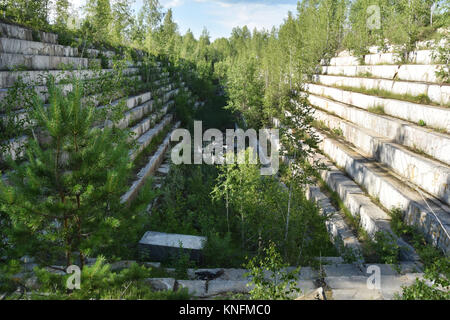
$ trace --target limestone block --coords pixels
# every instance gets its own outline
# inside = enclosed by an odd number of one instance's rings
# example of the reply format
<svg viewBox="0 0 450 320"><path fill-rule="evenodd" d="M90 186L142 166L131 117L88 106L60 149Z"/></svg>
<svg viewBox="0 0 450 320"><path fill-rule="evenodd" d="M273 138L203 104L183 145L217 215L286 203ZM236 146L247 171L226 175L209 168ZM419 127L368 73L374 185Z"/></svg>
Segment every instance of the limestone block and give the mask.
<svg viewBox="0 0 450 320"><path fill-rule="evenodd" d="M369 95L347 91L336 88L328 87L312 84L308 84L307 89L310 93L317 95L321 95L325 97L331 97L333 100L355 106L361 108L366 109L382 106L386 114L416 123L420 121L425 121L427 125L437 128L441 128L449 132L450 132L450 109L441 107L430 106L426 105L392 99L387 99Z"/></svg>
<svg viewBox="0 0 450 320"><path fill-rule="evenodd" d="M168 135L151 158L145 167L141 169L138 175L138 179L135 181L133 183L129 190L120 198L122 203L128 202L135 198L138 192L145 182L147 177L152 174L163 160L168 147L170 142L170 132ZM179 128L180 121L174 125L173 129Z"/></svg>
<svg viewBox="0 0 450 320"><path fill-rule="evenodd" d="M194 296L197 297L205 297L206 295L206 281L202 280L177 280L177 284L178 288L187 288L189 293Z"/></svg>
<svg viewBox="0 0 450 320"><path fill-rule="evenodd" d="M206 296L212 296L222 294L247 294L251 290L252 286L247 286L249 283L245 280L212 280L208 282L208 288Z"/></svg>
<svg viewBox="0 0 450 320"><path fill-rule="evenodd" d="M359 88L383 90L403 95L408 94L413 96L426 95L435 103L443 105L448 105L450 98L450 86L446 85L401 81L395 81L386 79L360 78L354 78L329 75L315 75L313 78L315 82L329 86L343 86Z"/></svg>
<svg viewBox="0 0 450 320"><path fill-rule="evenodd" d="M24 40L33 41L33 34L32 30L15 25L8 24L4 23L0 23L0 31L2 36L4 37ZM56 34L40 31L38 32L40 41L50 43L56 44L58 39L58 35Z"/></svg>
<svg viewBox="0 0 450 320"><path fill-rule="evenodd" d="M365 275L357 265L351 264L341 264L339 265L324 265L322 266L327 278L332 277L345 277L356 276L360 277Z"/></svg>
<svg viewBox="0 0 450 320"><path fill-rule="evenodd" d="M355 289L333 289L331 295L330 299L335 300L382 300L383 296L380 290L376 290L362 289L359 290Z"/></svg>
<svg viewBox="0 0 450 320"><path fill-rule="evenodd" d="M144 281L155 291L172 291L174 288L176 279L172 278L149 278Z"/></svg>
<svg viewBox="0 0 450 320"><path fill-rule="evenodd" d="M310 267L301 267L299 276L299 280L313 280L318 278L319 276L319 272L316 270Z"/></svg>
<svg viewBox="0 0 450 320"><path fill-rule="evenodd" d="M198 260L201 258L201 253L207 238L198 236L175 234L171 234L151 231L147 231L141 239L138 245L141 256L146 256L153 260L162 261L174 256L185 253L190 255L191 259Z"/></svg>
<svg viewBox="0 0 450 320"><path fill-rule="evenodd" d="M0 53L0 70L10 70L15 68L13 67L24 67L28 69L35 70L50 70L61 69L61 66L70 65L74 67L74 69L79 68L86 69L89 65L89 61L87 58L65 57L54 56L32 55L12 54L4 53ZM97 60L91 60L94 61L100 62Z"/></svg>
<svg viewBox="0 0 450 320"><path fill-rule="evenodd" d="M365 65L361 66L324 66L321 68L323 74L338 75L342 75L351 77L355 77L361 74L370 73L373 77L378 78L386 79L424 82L439 83L436 73L442 67L439 65Z"/></svg>
<svg viewBox="0 0 450 320"><path fill-rule="evenodd" d="M391 139L395 142L415 149L418 149L436 159L448 164L450 164L450 141L448 136L428 129L413 125L402 120L375 114L353 107L321 97L314 95L310 95L308 99L312 104L349 121L353 123L359 127L369 129L381 136Z"/></svg>
<svg viewBox="0 0 450 320"><path fill-rule="evenodd" d="M426 235L442 248L447 253L450 249L443 244L448 244L449 235L448 228L450 224L448 213L450 208L441 203L435 203L435 200L424 194L411 189L402 182L397 181L378 166L362 157L358 154L334 140L326 138L321 145L324 152L328 155L340 166L358 183L362 185L371 196L378 198L381 204L388 209L399 208L406 213L405 221L411 221L421 229L423 230ZM424 199L428 200L424 204Z"/></svg>
<svg viewBox="0 0 450 320"><path fill-rule="evenodd" d="M5 38L0 38L0 52L17 54L38 55L57 56L76 57L78 54L78 48L46 43L42 42L30 41L17 39Z"/></svg>
<svg viewBox="0 0 450 320"><path fill-rule="evenodd" d="M376 136L372 133L324 112L316 110L315 115L316 119L323 121L329 128L333 129L340 128L346 140L368 155L387 165L397 173L446 203L450 204L450 187L448 183L450 180L450 169L436 161L431 160L392 143L387 142L387 140Z"/></svg>

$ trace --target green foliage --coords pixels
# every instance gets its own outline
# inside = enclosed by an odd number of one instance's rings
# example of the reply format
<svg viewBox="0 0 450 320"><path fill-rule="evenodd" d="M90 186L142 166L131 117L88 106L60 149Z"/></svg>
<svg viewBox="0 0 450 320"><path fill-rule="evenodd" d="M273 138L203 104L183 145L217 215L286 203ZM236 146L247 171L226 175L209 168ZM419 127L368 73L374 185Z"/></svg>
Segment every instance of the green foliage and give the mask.
<svg viewBox="0 0 450 320"><path fill-rule="evenodd" d="M450 77L449 73L450 67L450 49L448 45L444 45L438 47L433 53L433 57L437 62L441 64L441 65L436 72L437 77L444 83L450 83ZM448 44L450 40L450 36L448 32L441 38ZM450 9L450 2L448 5L448 9ZM448 22L447 26L450 25L450 22Z"/></svg>
<svg viewBox="0 0 450 320"><path fill-rule="evenodd" d="M188 279L187 269L191 268L195 268L195 262L190 260L190 258L189 253L181 251L183 247L181 243L180 244L180 253L171 257L171 265L174 266L175 271L173 276L177 279Z"/></svg>
<svg viewBox="0 0 450 320"><path fill-rule="evenodd" d="M64 258L66 266L73 263L73 252L78 252L81 265L83 265L85 257L110 237L112 231L120 225L120 220L116 213L121 210L120 196L125 190L125 182L130 169L128 154L127 134L117 129L104 128L103 130L92 128L95 121L100 119L96 109L93 105L82 102L83 92L81 83L73 82L73 90L66 97L51 78L48 84L49 94L49 106L44 106L43 102L35 96L32 107L28 111L30 117L41 129L41 140L31 138L26 148L25 162L21 164L11 162L12 171L8 173L8 184L0 183L0 210L7 212L15 228L27 234L28 242L24 245L30 255L34 254L44 263L51 264Z"/></svg>
<svg viewBox="0 0 450 320"><path fill-rule="evenodd" d="M279 181L273 177L260 175L259 166L247 162L242 164L228 164L220 167L216 185L212 191L213 200L224 202L227 212L227 225L231 225L230 229L240 233L240 240L242 248L251 252L255 252L272 240L278 247L283 249L287 260L293 264L306 264L312 261L321 252L333 252L324 223L327 218L319 215L317 207L305 199L303 191L299 185L293 184L291 190L283 188ZM251 150L247 150L242 156L249 160Z"/></svg>
<svg viewBox="0 0 450 320"><path fill-rule="evenodd" d="M55 24L60 28L64 28L66 24L67 25L69 18L69 8L70 4L68 0L56 0L55 3L56 19Z"/></svg>
<svg viewBox="0 0 450 320"><path fill-rule="evenodd" d="M381 231L378 231L375 235L373 239L368 239L364 244L363 250L365 251L366 259L371 262L378 262L388 264L392 264L396 265L399 261L399 256L400 248L396 242L395 236L389 233Z"/></svg>
<svg viewBox="0 0 450 320"><path fill-rule="evenodd" d="M13 144L11 144L11 139L20 137L25 134L29 134L32 127L32 124L27 115L22 113L31 107L36 96L36 92L25 83L22 77L18 77L17 81L14 83L13 87L9 88L7 94L0 102L0 112L2 112L2 118L0 121L0 156L0 162L1 160L0 168L5 165L6 157L3 155L10 155L17 159L23 152L23 145L19 145L17 148L13 148ZM20 116L16 113L19 110L23 111Z"/></svg>
<svg viewBox="0 0 450 320"><path fill-rule="evenodd" d="M426 126L426 122L423 120L419 120L418 125L422 127L425 127Z"/></svg>
<svg viewBox="0 0 450 320"><path fill-rule="evenodd" d="M355 54L360 56L368 53L368 47L375 45L385 47L385 39L391 44L399 44L403 46L402 57L405 60L409 52L413 50L417 41L422 40L431 34L440 25L436 24L431 26L430 15L431 5L437 1L419 0L402 0L398 1L386 0L379 0L375 1L367 0L358 0L352 2L350 9L349 17L351 32L348 32L344 41L345 46L354 51ZM372 9L374 5L378 7L379 11L379 18L377 11ZM379 24L377 27L375 21L379 19Z"/></svg>
<svg viewBox="0 0 450 320"><path fill-rule="evenodd" d="M6 299L14 293L17 289L21 285L18 279L13 276L19 272L20 272L21 266L18 260L11 259L5 263L0 263L0 300ZM0 248L0 254L5 253Z"/></svg>
<svg viewBox="0 0 450 320"><path fill-rule="evenodd" d="M283 260L274 243L270 242L267 248L264 248L262 254L248 261L245 267L250 270L247 276L251 276L251 280L248 285L253 287L250 291L251 298L255 300L286 300L294 298L300 294L301 290L297 287L298 275L300 271L300 267L288 272L286 268L290 265L283 263Z"/></svg>
<svg viewBox="0 0 450 320"><path fill-rule="evenodd" d="M219 266L223 268L231 268L236 267L241 265L242 261L244 261L244 253L239 247L233 240L232 234L227 232L224 236L221 236L219 232L210 232L208 235L207 241L203 250L203 254L204 264L207 266Z"/></svg>
<svg viewBox="0 0 450 320"><path fill-rule="evenodd" d="M403 287L401 299L408 300L448 300L450 297L449 288L450 290L450 261L441 251L427 243L422 233L414 226L409 226L404 223L402 210L398 208L394 208L390 213L391 219L391 227L395 234L404 238L414 247L425 267L425 279L416 279L414 284L408 287Z"/></svg>
<svg viewBox="0 0 450 320"><path fill-rule="evenodd" d="M21 0L2 0L0 3L0 11L4 17L18 23L34 28L38 29L48 25L48 19L49 15L48 8L48 0L37 0L33 1Z"/></svg>
<svg viewBox="0 0 450 320"><path fill-rule="evenodd" d="M263 98L263 82L258 76L257 61L253 58L243 58L235 61L230 68L226 85L227 88L228 102L227 108L242 113L248 123L249 127L257 129L262 127L262 125L268 122L264 114L262 96Z"/></svg>
<svg viewBox="0 0 450 320"><path fill-rule="evenodd" d="M110 27L112 15L111 6L109 0L88 0L86 6L86 10L87 16L83 23L88 24L92 27L90 28L91 32L90 35L94 41L99 42L103 39L105 35L109 34Z"/></svg>
<svg viewBox="0 0 450 320"><path fill-rule="evenodd" d="M175 111L177 118L181 121L182 125L182 127L186 127L185 128L189 125L193 123L193 106L189 104L189 98L187 94L187 93L182 92L176 96L174 100L175 104Z"/></svg>
<svg viewBox="0 0 450 320"><path fill-rule="evenodd" d="M408 287L403 287L401 299L406 300L450 300L450 262L448 258L441 258L434 261L426 270L424 279L416 279L414 284ZM400 298L398 294L396 298Z"/></svg>
<svg viewBox="0 0 450 320"><path fill-rule="evenodd" d="M43 299L47 300L60 299L78 300L99 299L123 299L127 300L146 299L152 300L189 299L189 295L186 290L181 290L177 292L167 291L157 292L153 292L148 284L144 280L152 276L151 269L139 265L135 263L129 268L124 269L117 273L110 271L110 265L106 264L103 258L99 257L94 265L85 267L82 271L81 278L80 289L71 291L66 289L66 282L69 275L63 276L51 273L45 269L35 269L38 280L40 290L32 293L32 299Z"/></svg>

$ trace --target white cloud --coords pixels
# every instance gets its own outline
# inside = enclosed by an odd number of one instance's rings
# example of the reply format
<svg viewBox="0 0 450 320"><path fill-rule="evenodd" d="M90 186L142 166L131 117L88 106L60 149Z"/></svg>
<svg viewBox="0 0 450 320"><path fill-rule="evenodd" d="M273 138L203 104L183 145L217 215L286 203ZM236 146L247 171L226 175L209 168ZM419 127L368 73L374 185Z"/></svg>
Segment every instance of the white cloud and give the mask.
<svg viewBox="0 0 450 320"><path fill-rule="evenodd" d="M297 5L283 4L275 4L253 3L244 2L240 3L234 3L218 1L219 6L218 10L214 10L211 14L217 17L217 22L228 28L232 28L237 26L241 27L245 25L251 30L255 28L259 30L265 29L270 30L273 26L277 26L281 24L284 18L286 18L288 11L295 11Z"/></svg>
<svg viewBox="0 0 450 320"><path fill-rule="evenodd" d="M166 8L174 8L183 5L185 1L183 0L161 0L160 2L163 7Z"/></svg>

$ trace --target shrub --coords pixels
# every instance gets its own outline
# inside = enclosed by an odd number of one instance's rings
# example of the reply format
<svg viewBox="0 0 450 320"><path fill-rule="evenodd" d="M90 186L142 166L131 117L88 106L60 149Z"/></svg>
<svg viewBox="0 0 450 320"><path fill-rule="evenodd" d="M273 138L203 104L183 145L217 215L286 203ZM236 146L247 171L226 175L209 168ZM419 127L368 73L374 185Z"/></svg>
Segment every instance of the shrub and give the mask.
<svg viewBox="0 0 450 320"><path fill-rule="evenodd" d="M33 292L32 299L67 299L71 300L102 299L164 299L189 299L189 295L185 289L175 292L169 291L155 292L151 290L145 279L151 277L151 268L147 268L134 263L128 268L124 269L117 273L110 271L110 265L106 264L104 258L99 257L94 265L85 267L82 271L81 276L80 289L66 290L66 283L69 275L60 275L51 273L45 269L35 269L39 286L39 291Z"/></svg>
<svg viewBox="0 0 450 320"><path fill-rule="evenodd" d="M255 287L249 291L251 298L255 300L283 300L292 299L293 295L298 295L302 292L297 286L298 276L300 268L295 269L294 271L288 272L285 269L289 266L283 262L283 260L274 243L271 241L268 247L263 249L263 254L252 259L246 264L246 268L250 270L247 275L252 277L248 285Z"/></svg>

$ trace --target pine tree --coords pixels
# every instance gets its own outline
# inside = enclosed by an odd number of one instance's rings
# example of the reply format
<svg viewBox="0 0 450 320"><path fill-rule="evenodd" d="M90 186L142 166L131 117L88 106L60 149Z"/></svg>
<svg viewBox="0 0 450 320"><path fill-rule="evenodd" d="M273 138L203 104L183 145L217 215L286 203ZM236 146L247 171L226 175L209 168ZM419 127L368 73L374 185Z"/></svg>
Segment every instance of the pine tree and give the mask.
<svg viewBox="0 0 450 320"><path fill-rule="evenodd" d="M109 34L112 18L112 14L111 5L109 0L88 0L87 4L85 8L87 15L85 22L89 24L91 28L91 35L94 41L100 42L105 40L105 36Z"/></svg>
<svg viewBox="0 0 450 320"><path fill-rule="evenodd" d="M122 45L125 42L130 40L129 34L131 30L133 23L133 15L131 7L133 0L115 0L112 6L112 41Z"/></svg>
<svg viewBox="0 0 450 320"><path fill-rule="evenodd" d="M161 33L160 38L160 46L164 54L171 56L175 56L175 44L178 26L173 20L172 9L169 9L165 15L161 28L160 33Z"/></svg>
<svg viewBox="0 0 450 320"><path fill-rule="evenodd" d="M114 128L96 128L92 126L100 120L96 107L82 101L83 94L82 85L76 80L73 84L73 91L65 97L62 92L51 80L48 85L50 95L48 108L44 106L43 102L36 98L33 107L29 110L30 118L36 122L41 132L27 144L25 160L22 164L11 163L13 170L7 174L8 184L0 182L0 210L7 213L16 232L21 232L22 243L14 243L23 253L36 257L44 266L60 262L68 266L75 262L74 254L82 268L85 262L85 257L102 248L110 239L112 230L120 225L120 216L121 208L120 197L125 191L130 165L126 133Z"/></svg>

